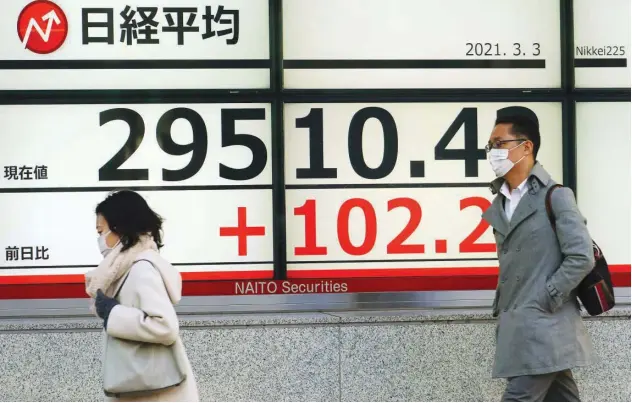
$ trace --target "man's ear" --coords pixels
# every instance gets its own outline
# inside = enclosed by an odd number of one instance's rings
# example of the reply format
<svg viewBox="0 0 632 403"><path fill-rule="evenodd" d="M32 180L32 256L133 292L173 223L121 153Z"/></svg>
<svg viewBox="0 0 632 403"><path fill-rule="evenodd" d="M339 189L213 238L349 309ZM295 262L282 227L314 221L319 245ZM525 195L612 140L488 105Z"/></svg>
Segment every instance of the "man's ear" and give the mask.
<svg viewBox="0 0 632 403"><path fill-rule="evenodd" d="M534 151L534 147L533 143L529 140L525 143L525 148L527 152L528 150L528 155L533 155Z"/></svg>

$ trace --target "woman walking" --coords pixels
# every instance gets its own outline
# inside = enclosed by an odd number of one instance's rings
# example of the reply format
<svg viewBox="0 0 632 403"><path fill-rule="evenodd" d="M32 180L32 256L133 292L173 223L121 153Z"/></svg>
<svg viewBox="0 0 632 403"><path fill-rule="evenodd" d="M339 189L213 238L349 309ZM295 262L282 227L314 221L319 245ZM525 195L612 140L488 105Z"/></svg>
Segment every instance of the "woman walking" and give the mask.
<svg viewBox="0 0 632 403"><path fill-rule="evenodd" d="M179 272L160 255L162 220L138 193L126 190L111 194L96 207L96 228L99 235L98 244L104 258L97 268L86 274L86 292L92 299L92 309L103 321L105 336L104 351L103 382L105 394L113 401L199 401L196 382L183 344L179 334L179 323L174 307L181 299L182 280Z"/></svg>

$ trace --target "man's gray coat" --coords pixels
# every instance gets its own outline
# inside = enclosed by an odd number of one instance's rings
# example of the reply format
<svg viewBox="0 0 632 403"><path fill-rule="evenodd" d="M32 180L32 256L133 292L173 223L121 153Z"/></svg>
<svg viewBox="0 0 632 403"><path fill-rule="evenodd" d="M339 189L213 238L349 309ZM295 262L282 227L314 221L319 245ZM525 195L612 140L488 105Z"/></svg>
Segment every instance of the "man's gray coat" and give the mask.
<svg viewBox="0 0 632 403"><path fill-rule="evenodd" d="M579 211L572 191L568 188L558 188L553 191L551 202L556 219L557 235L551 227L545 208L545 196L549 188L555 183L540 164L536 163L527 181L528 191L522 198L508 222L503 206L504 195L497 194L491 206L482 216L492 226L496 242L500 267L498 284L493 305L493 314L498 317L496 332L496 350L492 377L499 378L549 373L589 364L592 356L592 348L589 337L580 315L575 289L580 282L590 271L594 264L592 242L584 219ZM500 178L492 182L492 190L496 195L505 180Z"/></svg>

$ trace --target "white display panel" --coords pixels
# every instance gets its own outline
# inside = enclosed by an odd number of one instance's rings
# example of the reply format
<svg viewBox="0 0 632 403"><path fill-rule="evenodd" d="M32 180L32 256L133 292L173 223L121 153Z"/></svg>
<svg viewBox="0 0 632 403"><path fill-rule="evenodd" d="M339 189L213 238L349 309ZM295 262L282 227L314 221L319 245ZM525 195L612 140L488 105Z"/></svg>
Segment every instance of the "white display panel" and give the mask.
<svg viewBox="0 0 632 403"><path fill-rule="evenodd" d="M512 105L521 105L532 109L538 116L542 138L538 159L557 182L562 182L562 136L561 105L557 103L405 103L345 104L286 104L285 109L285 167L288 270L314 269L425 268L493 266L497 264L492 230L480 217L493 198L488 186L494 176L485 156L484 147L493 128L497 110Z"/></svg>
<svg viewBox="0 0 632 403"><path fill-rule="evenodd" d="M579 88L630 88L631 6L630 0L575 0L573 4L574 33L575 81L575 86Z"/></svg>
<svg viewBox="0 0 632 403"><path fill-rule="evenodd" d="M630 189L631 177L631 140L631 104L627 102L591 102L577 104L576 116L577 124L577 196L579 206L588 223L588 227L594 240L601 248L609 264L630 264L631 228L631 215L630 211L631 201Z"/></svg>
<svg viewBox="0 0 632 403"><path fill-rule="evenodd" d="M106 186L177 186L240 185L271 184L271 167L270 163L271 141L270 104L92 104L88 105L0 105L0 119L3 123L3 146L0 150L0 161L5 172L0 181L0 188L51 187L62 188ZM37 167L46 167L46 179L37 179L36 174ZM16 175L7 176L6 167L16 167Z"/></svg>
<svg viewBox="0 0 632 403"><path fill-rule="evenodd" d="M271 133L269 104L117 104L109 105L0 105L0 119L3 123L3 146L0 150L0 163L3 171L0 180L0 219L3 224L0 242L4 252L0 261L0 275L44 273L48 274L83 273L100 261L96 240L94 208L113 188L131 188L139 191L165 220L165 256L183 271L272 271L272 202L270 158ZM255 234L237 236L241 231Z"/></svg>
<svg viewBox="0 0 632 403"><path fill-rule="evenodd" d="M162 255L184 272L199 271L217 272L224 271L250 271L269 270L272 278L272 199L270 190L240 190L228 191L186 190L188 191L140 192L154 210L165 219ZM0 275L84 273L103 259L98 250L94 209L107 195L106 191L85 193L54 193L0 194L0 200L3 228L0 237L3 253L0 268ZM247 226L259 228L257 232L265 234L248 236L246 248L239 251L237 236L220 236L220 228L236 227L238 222L238 207L246 207ZM18 260L12 260L8 254L16 249ZM28 248L32 248L32 255L30 260ZM38 259L38 247L41 254Z"/></svg>
<svg viewBox="0 0 632 403"><path fill-rule="evenodd" d="M0 90L113 89L202 89L269 88L270 63L269 46L269 13L268 0L233 0L226 2L215 0L160 1L138 0L132 3L121 0L57 0L53 2L37 0L33 5L30 0L3 0L0 18Z"/></svg>
<svg viewBox="0 0 632 403"><path fill-rule="evenodd" d="M560 86L560 18L559 1L543 0L488 0L482 1L460 0L344 0L283 0L283 27L284 85L288 89L325 88L552 88Z"/></svg>

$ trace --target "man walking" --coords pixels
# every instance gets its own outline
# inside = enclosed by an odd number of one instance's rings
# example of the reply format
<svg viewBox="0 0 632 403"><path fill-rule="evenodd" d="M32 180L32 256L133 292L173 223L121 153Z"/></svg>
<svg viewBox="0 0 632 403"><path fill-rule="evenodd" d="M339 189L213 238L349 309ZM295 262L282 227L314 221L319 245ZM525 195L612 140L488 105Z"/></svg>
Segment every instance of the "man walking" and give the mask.
<svg viewBox="0 0 632 403"><path fill-rule="evenodd" d="M581 281L593 268L594 262L592 243L585 221L578 209L572 190L565 188L554 189L551 198L551 206L556 218L557 235L550 224L545 205L546 192L555 183L537 159L540 143L539 122L534 112L525 107L508 107L498 111L496 122L486 149L491 166L497 177L491 184L491 190L496 196L490 208L483 214L483 218L492 226L496 242L500 268L499 279L493 306L493 315L498 318L496 333L496 348L492 377L508 379L502 401L579 401L579 393L570 368L588 365L592 354L592 347L581 317L575 290Z"/></svg>

